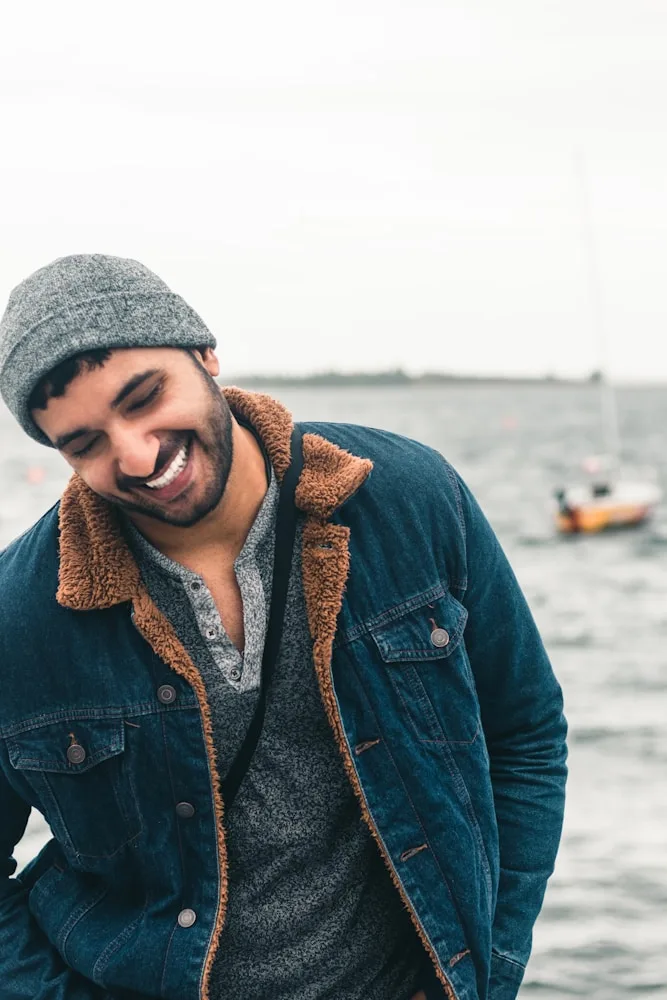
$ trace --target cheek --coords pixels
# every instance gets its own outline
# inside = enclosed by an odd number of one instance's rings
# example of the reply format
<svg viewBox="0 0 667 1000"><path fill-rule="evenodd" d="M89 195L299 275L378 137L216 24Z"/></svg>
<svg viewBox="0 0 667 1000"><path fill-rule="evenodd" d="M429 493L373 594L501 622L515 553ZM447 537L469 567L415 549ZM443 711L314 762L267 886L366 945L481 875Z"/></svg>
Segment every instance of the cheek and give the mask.
<svg viewBox="0 0 667 1000"><path fill-rule="evenodd" d="M91 490L101 495L111 494L117 492L116 478L108 467L84 466L75 470L80 477Z"/></svg>

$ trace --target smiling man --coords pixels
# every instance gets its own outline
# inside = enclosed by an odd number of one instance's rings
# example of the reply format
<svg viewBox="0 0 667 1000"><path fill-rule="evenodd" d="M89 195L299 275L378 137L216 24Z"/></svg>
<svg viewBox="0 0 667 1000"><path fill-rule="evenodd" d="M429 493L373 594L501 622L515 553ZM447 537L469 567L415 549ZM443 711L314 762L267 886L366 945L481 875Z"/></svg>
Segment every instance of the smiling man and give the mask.
<svg viewBox="0 0 667 1000"><path fill-rule="evenodd" d="M394 434L343 424L299 423L271 397L218 387L215 340L198 315L151 271L135 261L97 254L60 258L26 279L12 294L0 326L0 393L27 435L60 451L75 473L58 505L0 555L0 975L5 1000L514 1000L561 834L566 754L561 692L522 594L494 534L464 483L439 453ZM33 807L46 816L53 838L17 876L12 855Z"/></svg>

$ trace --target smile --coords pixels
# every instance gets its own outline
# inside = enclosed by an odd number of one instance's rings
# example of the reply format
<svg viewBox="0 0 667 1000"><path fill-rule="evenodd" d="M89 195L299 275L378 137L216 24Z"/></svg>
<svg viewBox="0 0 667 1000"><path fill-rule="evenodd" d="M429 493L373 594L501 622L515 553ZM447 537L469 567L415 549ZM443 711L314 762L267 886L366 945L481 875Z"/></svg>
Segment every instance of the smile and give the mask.
<svg viewBox="0 0 667 1000"><path fill-rule="evenodd" d="M153 480L147 481L144 485L150 489L162 489L171 484L185 467L187 463L189 448L189 441L179 451L163 474Z"/></svg>

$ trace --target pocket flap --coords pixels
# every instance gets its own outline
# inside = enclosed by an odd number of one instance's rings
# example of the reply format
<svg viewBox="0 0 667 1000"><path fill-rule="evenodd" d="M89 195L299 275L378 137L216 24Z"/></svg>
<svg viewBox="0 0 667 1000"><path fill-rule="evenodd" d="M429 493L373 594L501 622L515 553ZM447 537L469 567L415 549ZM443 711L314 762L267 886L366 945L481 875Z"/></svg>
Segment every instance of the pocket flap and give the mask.
<svg viewBox="0 0 667 1000"><path fill-rule="evenodd" d="M425 661L449 657L460 644L468 616L467 610L447 591L441 596L417 608L413 608L403 615L371 632L381 657L386 662Z"/></svg>
<svg viewBox="0 0 667 1000"><path fill-rule="evenodd" d="M123 719L97 719L62 720L31 728L6 740L9 761L16 770L34 770L75 774L87 771L99 763L125 751L125 732ZM77 746L76 752L68 754L68 749Z"/></svg>

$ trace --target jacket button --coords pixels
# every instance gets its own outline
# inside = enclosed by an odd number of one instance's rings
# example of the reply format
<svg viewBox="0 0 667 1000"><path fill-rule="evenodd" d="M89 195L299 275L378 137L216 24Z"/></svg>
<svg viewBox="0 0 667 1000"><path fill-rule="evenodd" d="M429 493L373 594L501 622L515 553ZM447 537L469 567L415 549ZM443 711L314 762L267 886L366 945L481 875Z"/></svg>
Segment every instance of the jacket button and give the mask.
<svg viewBox="0 0 667 1000"><path fill-rule="evenodd" d="M69 761L74 764L80 764L86 759L86 751L80 744L72 744L67 750L66 754Z"/></svg>
<svg viewBox="0 0 667 1000"><path fill-rule="evenodd" d="M430 637L432 644L437 647L446 647L450 641L449 633L444 629L439 627L432 630Z"/></svg>
<svg viewBox="0 0 667 1000"><path fill-rule="evenodd" d="M196 922L196 914L194 910L187 908L181 911L178 916L178 924L182 927L190 927Z"/></svg>
<svg viewBox="0 0 667 1000"><path fill-rule="evenodd" d="M191 818L194 814L195 810L192 804L184 801L180 802L176 805L176 812L179 817L186 818Z"/></svg>
<svg viewBox="0 0 667 1000"><path fill-rule="evenodd" d="M160 701L165 704L171 704L176 698L176 691L174 687L170 685L161 685L157 691L157 696Z"/></svg>

